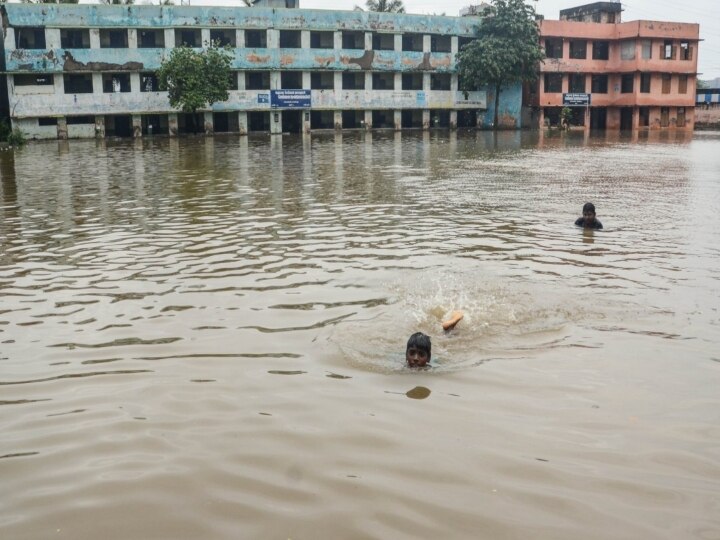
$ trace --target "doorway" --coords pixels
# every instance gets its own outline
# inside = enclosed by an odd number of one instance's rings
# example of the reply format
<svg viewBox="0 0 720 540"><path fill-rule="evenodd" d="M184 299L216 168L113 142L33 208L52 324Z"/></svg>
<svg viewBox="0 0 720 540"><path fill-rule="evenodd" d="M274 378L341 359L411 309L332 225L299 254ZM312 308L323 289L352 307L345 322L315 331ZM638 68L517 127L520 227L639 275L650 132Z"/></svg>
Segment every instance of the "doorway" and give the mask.
<svg viewBox="0 0 720 540"><path fill-rule="evenodd" d="M620 110L620 130L632 130L633 126L633 109L630 107L622 107Z"/></svg>
<svg viewBox="0 0 720 540"><path fill-rule="evenodd" d="M302 129L302 117L303 111L299 110L282 110L282 132L287 133L301 133Z"/></svg>
<svg viewBox="0 0 720 540"><path fill-rule="evenodd" d="M591 108L590 115L590 128L594 130L606 130L607 112L607 108L596 108Z"/></svg>

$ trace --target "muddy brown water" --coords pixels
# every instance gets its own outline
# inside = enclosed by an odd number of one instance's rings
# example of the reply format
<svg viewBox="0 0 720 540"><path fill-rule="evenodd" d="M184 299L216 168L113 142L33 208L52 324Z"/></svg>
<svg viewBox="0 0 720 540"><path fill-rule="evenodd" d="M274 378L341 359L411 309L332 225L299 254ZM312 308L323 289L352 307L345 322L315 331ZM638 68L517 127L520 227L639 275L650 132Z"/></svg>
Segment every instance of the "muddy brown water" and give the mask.
<svg viewBox="0 0 720 540"><path fill-rule="evenodd" d="M0 154L0 537L10 539L209 539L259 538L720 539L720 133L611 136L463 133L361 134L169 140L44 142ZM418 329L433 338L433 368L420 372L402 368L405 340ZM586 200L594 201L606 230L587 233L572 226ZM464 309L466 317L450 335L443 335L438 324L452 309Z"/></svg>

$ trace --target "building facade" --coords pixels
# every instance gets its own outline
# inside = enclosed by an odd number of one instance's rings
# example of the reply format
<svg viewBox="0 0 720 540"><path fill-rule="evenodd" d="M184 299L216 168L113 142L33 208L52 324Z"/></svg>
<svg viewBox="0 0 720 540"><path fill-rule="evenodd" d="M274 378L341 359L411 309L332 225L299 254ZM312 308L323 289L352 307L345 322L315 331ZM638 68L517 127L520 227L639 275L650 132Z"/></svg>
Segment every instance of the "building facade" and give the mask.
<svg viewBox="0 0 720 540"><path fill-rule="evenodd" d="M530 102L539 112L539 126L558 125L561 109L567 105L574 112L572 124L598 129L669 129L692 130L694 125L699 31L699 24L650 21L621 22L621 4L613 2L598 2L560 11L560 20L540 20L541 43L548 57L541 66L538 86Z"/></svg>
<svg viewBox="0 0 720 540"><path fill-rule="evenodd" d="M351 11L330 11L259 7L121 6L42 4L6 4L2 7L9 110L12 124L33 138L59 138L177 134L194 130L198 124L207 132L298 132L318 129L425 128L483 127L492 121L492 99L486 91L458 92L455 57L460 47L474 36L477 20L470 17L429 16ZM169 107L167 92L160 91L155 73L172 48L183 44L199 48L213 40L230 47L233 55L230 97L192 118ZM503 90L499 108L511 127L520 127L521 90L519 86Z"/></svg>

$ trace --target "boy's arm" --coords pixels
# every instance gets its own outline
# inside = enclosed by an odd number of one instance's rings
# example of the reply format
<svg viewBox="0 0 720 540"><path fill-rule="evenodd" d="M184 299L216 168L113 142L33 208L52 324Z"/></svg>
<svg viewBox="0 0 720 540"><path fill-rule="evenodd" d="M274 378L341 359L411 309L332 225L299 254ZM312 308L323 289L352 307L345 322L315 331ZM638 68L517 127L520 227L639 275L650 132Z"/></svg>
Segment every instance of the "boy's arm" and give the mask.
<svg viewBox="0 0 720 540"><path fill-rule="evenodd" d="M453 329L464 316L463 311L453 311L450 319L442 323L443 331L449 331Z"/></svg>

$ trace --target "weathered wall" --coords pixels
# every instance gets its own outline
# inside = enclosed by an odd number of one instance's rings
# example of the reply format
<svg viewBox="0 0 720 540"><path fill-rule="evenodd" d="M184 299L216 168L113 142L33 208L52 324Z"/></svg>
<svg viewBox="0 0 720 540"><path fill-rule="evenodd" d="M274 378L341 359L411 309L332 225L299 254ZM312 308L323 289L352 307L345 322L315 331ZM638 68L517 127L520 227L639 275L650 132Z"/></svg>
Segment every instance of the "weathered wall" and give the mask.
<svg viewBox="0 0 720 540"><path fill-rule="evenodd" d="M500 101L498 113L499 122L501 127L510 128L522 128L521 116L522 88L518 85L509 88L503 88L500 93ZM482 127L488 128L493 126L494 121L495 89L487 88L487 109L484 113L482 120Z"/></svg>

